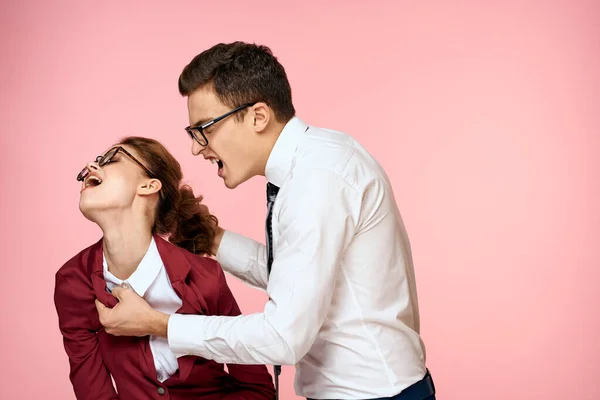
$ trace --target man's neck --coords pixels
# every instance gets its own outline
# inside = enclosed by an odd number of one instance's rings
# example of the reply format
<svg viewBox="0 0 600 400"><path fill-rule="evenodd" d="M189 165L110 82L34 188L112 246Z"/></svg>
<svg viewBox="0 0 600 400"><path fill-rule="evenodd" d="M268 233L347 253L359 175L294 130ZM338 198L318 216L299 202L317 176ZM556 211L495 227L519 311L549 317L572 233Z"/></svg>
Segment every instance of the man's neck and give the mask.
<svg viewBox="0 0 600 400"><path fill-rule="evenodd" d="M272 125L268 127L268 132L264 132L265 134L264 136L266 140L265 147L264 145L265 152L263 155L260 167L260 175L266 176L266 167L270 156L276 143L284 128L287 123L282 123L275 121Z"/></svg>

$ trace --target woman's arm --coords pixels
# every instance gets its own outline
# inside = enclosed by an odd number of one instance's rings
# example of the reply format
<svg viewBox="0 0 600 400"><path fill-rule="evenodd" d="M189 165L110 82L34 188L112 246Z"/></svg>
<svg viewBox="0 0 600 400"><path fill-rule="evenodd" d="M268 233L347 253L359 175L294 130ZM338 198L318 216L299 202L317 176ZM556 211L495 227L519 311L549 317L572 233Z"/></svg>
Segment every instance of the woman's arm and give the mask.
<svg viewBox="0 0 600 400"><path fill-rule="evenodd" d="M119 398L114 388L109 372L104 364L99 350L98 339L95 332L91 329L89 317L83 309L77 285L63 276L58 272L56 276L54 300L59 320L59 327L63 337L64 346L69 359L70 367L70 377L77 400L87 399L94 400L118 400ZM91 307L95 310L93 303Z"/></svg>

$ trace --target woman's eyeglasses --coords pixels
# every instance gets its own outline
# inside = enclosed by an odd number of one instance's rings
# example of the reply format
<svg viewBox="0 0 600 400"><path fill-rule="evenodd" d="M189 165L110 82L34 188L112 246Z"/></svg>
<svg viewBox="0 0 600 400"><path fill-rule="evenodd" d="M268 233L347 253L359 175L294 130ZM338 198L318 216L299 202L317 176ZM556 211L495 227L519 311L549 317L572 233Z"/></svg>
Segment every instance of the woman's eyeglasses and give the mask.
<svg viewBox="0 0 600 400"><path fill-rule="evenodd" d="M97 157L96 162L101 168L111 162L116 155L121 152L127 156L141 167L146 173L150 177L154 176L153 175L150 170L146 167L137 159L123 147L117 146L109 150L103 155ZM84 181L90 172L86 166L77 176L77 181Z"/></svg>

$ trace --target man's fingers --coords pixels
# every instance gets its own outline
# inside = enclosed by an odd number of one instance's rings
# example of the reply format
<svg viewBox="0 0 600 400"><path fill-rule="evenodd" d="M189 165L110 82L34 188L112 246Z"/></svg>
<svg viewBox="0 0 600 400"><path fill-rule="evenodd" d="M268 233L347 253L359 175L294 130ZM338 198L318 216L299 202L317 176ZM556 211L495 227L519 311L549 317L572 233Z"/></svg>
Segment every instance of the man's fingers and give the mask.
<svg viewBox="0 0 600 400"><path fill-rule="evenodd" d="M104 313L107 308L97 299L95 299L95 304L97 309L99 313Z"/></svg>
<svg viewBox="0 0 600 400"><path fill-rule="evenodd" d="M95 299L95 303L99 316L100 321L102 325L104 325L106 314L109 310L108 308L97 299Z"/></svg>
<svg viewBox="0 0 600 400"><path fill-rule="evenodd" d="M119 300L120 301L127 291L130 290L130 286L126 283L124 281L121 285L117 286L114 287L111 292L113 296Z"/></svg>
<svg viewBox="0 0 600 400"><path fill-rule="evenodd" d="M123 288L119 286L115 286L111 291L111 294L116 298L120 301L121 291L124 290Z"/></svg>

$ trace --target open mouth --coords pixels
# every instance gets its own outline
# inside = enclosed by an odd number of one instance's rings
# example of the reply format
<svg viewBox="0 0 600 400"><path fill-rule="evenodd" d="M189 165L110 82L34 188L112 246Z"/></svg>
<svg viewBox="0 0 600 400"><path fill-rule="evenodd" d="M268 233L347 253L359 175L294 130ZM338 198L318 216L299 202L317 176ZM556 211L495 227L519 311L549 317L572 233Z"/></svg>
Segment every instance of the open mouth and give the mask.
<svg viewBox="0 0 600 400"><path fill-rule="evenodd" d="M218 174L221 176L223 169L224 165L222 161L221 160L216 158L212 158L210 163L217 164L218 168Z"/></svg>
<svg viewBox="0 0 600 400"><path fill-rule="evenodd" d="M95 187L99 186L102 182L102 179L94 175L90 175L85 181L85 183L84 187L86 188L91 187Z"/></svg>

